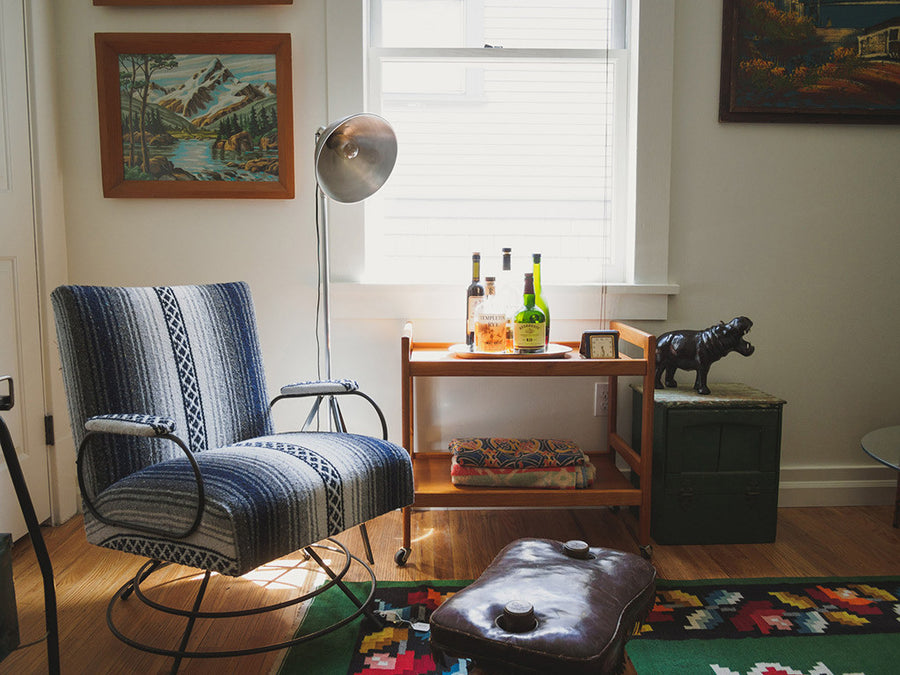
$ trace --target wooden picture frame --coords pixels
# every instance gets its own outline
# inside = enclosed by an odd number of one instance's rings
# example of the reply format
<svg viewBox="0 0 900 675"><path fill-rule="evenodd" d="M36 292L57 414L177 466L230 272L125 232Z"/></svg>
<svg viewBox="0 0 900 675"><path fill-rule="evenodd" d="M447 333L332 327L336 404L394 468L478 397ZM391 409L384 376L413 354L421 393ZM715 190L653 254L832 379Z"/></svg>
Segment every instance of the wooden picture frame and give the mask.
<svg viewBox="0 0 900 675"><path fill-rule="evenodd" d="M775 3L758 0L724 0L719 120L725 122L764 122L882 124L900 124L900 98L895 94L900 87L900 3Z"/></svg>
<svg viewBox="0 0 900 675"><path fill-rule="evenodd" d="M105 197L232 198L294 198L294 183L290 34L216 33L96 33L95 42L98 89L102 186Z"/></svg>
<svg viewBox="0 0 900 675"><path fill-rule="evenodd" d="M289 5L293 3L293 0L93 0L93 6L185 6L238 5Z"/></svg>

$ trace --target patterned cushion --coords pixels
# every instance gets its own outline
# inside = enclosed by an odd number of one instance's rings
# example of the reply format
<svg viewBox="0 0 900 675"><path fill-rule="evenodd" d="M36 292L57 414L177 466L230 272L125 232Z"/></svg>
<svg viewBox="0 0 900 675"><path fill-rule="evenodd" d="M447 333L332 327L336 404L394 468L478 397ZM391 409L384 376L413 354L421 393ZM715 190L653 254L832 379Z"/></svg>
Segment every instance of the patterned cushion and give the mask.
<svg viewBox="0 0 900 675"><path fill-rule="evenodd" d="M320 540L412 502L412 478L407 451L391 443L364 436L323 432L299 432L266 436L197 454L196 458L204 478L207 505L199 530L174 546L163 538L101 523L86 512L85 525L90 543L154 558L160 558L236 576ZM148 467L117 482L98 497L95 504L101 513L115 512L121 520L158 527L160 514L166 514L165 526L184 530L195 518L196 486L188 460L180 457Z"/></svg>

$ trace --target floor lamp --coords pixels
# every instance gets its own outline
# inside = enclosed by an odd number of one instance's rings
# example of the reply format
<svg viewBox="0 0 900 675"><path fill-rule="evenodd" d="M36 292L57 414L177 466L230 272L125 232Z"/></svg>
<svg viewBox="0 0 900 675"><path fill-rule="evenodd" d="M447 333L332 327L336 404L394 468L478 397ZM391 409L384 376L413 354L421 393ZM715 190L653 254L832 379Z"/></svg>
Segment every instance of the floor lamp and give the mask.
<svg viewBox="0 0 900 675"><path fill-rule="evenodd" d="M315 167L317 190L317 220L319 271L319 295L323 312L325 380L331 380L330 260L328 230L328 199L341 203L355 203L365 200L383 186L393 169L397 154L397 139L389 123L379 115L358 112L319 129L316 134ZM333 417L338 414L333 397L329 401Z"/></svg>

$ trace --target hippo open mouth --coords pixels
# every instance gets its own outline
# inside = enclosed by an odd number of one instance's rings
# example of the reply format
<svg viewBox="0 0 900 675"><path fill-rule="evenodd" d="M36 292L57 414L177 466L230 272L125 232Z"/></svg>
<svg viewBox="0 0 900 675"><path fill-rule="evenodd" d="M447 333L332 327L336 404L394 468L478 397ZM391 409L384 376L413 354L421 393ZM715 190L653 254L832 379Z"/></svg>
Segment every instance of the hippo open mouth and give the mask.
<svg viewBox="0 0 900 675"><path fill-rule="evenodd" d="M755 348L752 344L743 337L750 332L753 323L748 317L738 317L729 323L740 336L735 351L744 356L749 356L754 352Z"/></svg>

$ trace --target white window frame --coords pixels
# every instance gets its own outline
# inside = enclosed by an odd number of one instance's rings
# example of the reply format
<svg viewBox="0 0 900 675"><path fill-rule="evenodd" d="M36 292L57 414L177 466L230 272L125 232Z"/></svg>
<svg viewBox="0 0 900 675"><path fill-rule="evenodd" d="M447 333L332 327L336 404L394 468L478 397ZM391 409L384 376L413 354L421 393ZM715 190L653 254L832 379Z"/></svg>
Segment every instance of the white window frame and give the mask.
<svg viewBox="0 0 900 675"><path fill-rule="evenodd" d="M629 165L626 205L626 282L603 286L599 284L561 285L546 284L548 296L552 298L556 316L596 322L601 303L607 308L607 317L624 320L667 319L668 296L678 293L678 286L668 281L668 250L674 38L674 0L631 0L628 25L630 51L629 80L633 82L628 101L629 145L627 155ZM340 204L329 210L331 257L335 317L339 319L398 319L452 321L458 317L459 284L382 284L364 283L361 276L365 266L364 204ZM321 124L366 110L367 25L365 0L330 0L325 4L327 114Z"/></svg>

